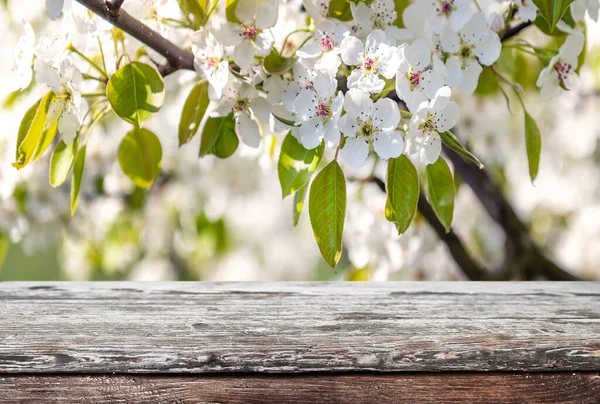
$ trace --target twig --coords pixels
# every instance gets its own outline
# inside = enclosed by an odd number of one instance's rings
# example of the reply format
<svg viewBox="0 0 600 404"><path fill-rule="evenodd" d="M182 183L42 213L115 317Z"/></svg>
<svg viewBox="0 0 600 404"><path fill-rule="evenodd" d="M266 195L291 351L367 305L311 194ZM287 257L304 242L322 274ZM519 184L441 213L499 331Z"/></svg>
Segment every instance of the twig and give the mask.
<svg viewBox="0 0 600 404"><path fill-rule="evenodd" d="M121 10L122 5L124 2L124 0L111 0L113 1L108 0L104 0L104 4L113 18L114 18L118 16Z"/></svg>
<svg viewBox="0 0 600 404"><path fill-rule="evenodd" d="M192 52L179 47L133 17L120 7L124 0L103 1L101 0L76 0L81 4L96 14L108 21L116 27L122 30L140 41L166 58L168 62L166 65L159 66L159 72L164 76L181 69L194 70L194 56Z"/></svg>
<svg viewBox="0 0 600 404"><path fill-rule="evenodd" d="M513 27L508 27L502 37L502 41L508 40L509 39L517 35L522 31L528 27L532 25L532 23L530 22L523 22Z"/></svg>

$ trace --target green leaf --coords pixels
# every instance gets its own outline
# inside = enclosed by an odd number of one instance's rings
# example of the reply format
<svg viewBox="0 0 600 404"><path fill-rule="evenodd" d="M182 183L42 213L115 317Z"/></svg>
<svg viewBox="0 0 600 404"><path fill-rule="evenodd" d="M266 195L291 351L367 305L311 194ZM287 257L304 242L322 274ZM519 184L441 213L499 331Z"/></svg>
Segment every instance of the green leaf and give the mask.
<svg viewBox="0 0 600 404"><path fill-rule="evenodd" d="M236 10L237 6L239 0L227 0L226 3L226 17L227 21L235 23L240 23L240 21L237 16L236 14Z"/></svg>
<svg viewBox="0 0 600 404"><path fill-rule="evenodd" d="M526 147L530 177L532 182L534 181L538 173L541 150L541 136L540 131L535 120L529 115L527 111L524 111L525 115L525 125Z"/></svg>
<svg viewBox="0 0 600 404"><path fill-rule="evenodd" d="M263 66L266 72L272 75L280 75L286 72L292 68L296 61L295 57L288 58L284 57L278 52L276 48L273 48L269 54L265 57L264 61Z"/></svg>
<svg viewBox="0 0 600 404"><path fill-rule="evenodd" d="M293 222L294 226L297 226L304 205L305 197L309 187L307 183L299 189L294 193L293 210Z"/></svg>
<svg viewBox="0 0 600 404"><path fill-rule="evenodd" d="M73 166L77 152L77 139L74 139L72 143L68 145L63 141L58 144L54 150L51 158L49 178L50 183L54 188L65 182Z"/></svg>
<svg viewBox="0 0 600 404"><path fill-rule="evenodd" d="M23 117L20 124L17 139L15 157L16 161L19 157L19 149L29 130L42 100L41 98L33 105L29 108Z"/></svg>
<svg viewBox="0 0 600 404"><path fill-rule="evenodd" d="M455 135L448 131L439 134L444 144L457 153L462 156L466 159L472 162L476 165L483 170L484 166L479 159L465 148L460 142Z"/></svg>
<svg viewBox="0 0 600 404"><path fill-rule="evenodd" d="M35 105L28 110L23 119L20 125L17 141L17 147L16 160L12 165L18 169L25 167L33 158L35 160L39 155L40 147L46 144L47 124L47 113L54 96L53 92L49 91L36 105L35 113L32 118L32 111Z"/></svg>
<svg viewBox="0 0 600 404"><path fill-rule="evenodd" d="M436 215L445 228L447 233L450 231L453 215L455 192L453 177L451 172L447 164L443 158L439 157L435 163L428 165L426 169L427 185L429 200Z"/></svg>
<svg viewBox="0 0 600 404"><path fill-rule="evenodd" d="M202 81L196 84L192 89L185 102L182 112L178 133L180 147L191 140L198 130L198 129L208 107L210 101L208 95L208 82Z"/></svg>
<svg viewBox="0 0 600 404"><path fill-rule="evenodd" d="M124 66L112 75L107 86L107 96L112 108L118 116L122 119L139 127L154 114L158 112L164 100L165 93L164 84L161 75L152 67L146 64L139 62L133 62Z"/></svg>
<svg viewBox="0 0 600 404"><path fill-rule="evenodd" d="M208 4L208 0L178 0L179 5L181 9L186 16L191 15L193 16L192 21L193 19L194 28L199 29L202 25L206 23L207 12Z"/></svg>
<svg viewBox="0 0 600 404"><path fill-rule="evenodd" d="M341 256L342 250L342 240L346 206L346 184L343 172L338 163L334 160L319 172L312 184L310 188L309 199L309 215L315 238L321 253L326 262L334 269Z"/></svg>
<svg viewBox="0 0 600 404"><path fill-rule="evenodd" d="M571 4L575 0L533 0L533 2L538 8L540 13L544 19L548 22L549 26L549 32L553 32L554 29L557 23L561 20Z"/></svg>
<svg viewBox="0 0 600 404"><path fill-rule="evenodd" d="M208 154L212 154L220 158L226 158L232 155L239 145L239 140L235 132L235 122L233 113L223 117L209 117L203 129L200 148L200 157L204 157Z"/></svg>
<svg viewBox="0 0 600 404"><path fill-rule="evenodd" d="M333 18L337 19L341 21L349 21L353 18L349 0L332 0L329 4L329 15Z"/></svg>
<svg viewBox="0 0 600 404"><path fill-rule="evenodd" d="M10 244L9 236L5 233L0 233L0 270L2 269Z"/></svg>
<svg viewBox="0 0 600 404"><path fill-rule="evenodd" d="M305 149L296 139L296 138L289 133L284 140L282 146L278 164L278 175L282 191L282 197L284 198L301 188L308 182L312 174L316 169L321 159L324 149L323 141L317 148L310 150Z"/></svg>
<svg viewBox="0 0 600 404"><path fill-rule="evenodd" d="M73 168L73 173L71 185L71 193L70 197L71 203L71 214L74 215L76 211L77 207L80 190L84 169L86 154L86 145L83 145L77 152L74 163Z"/></svg>
<svg viewBox="0 0 600 404"><path fill-rule="evenodd" d="M162 149L160 142L156 135L152 132L143 128L135 128L127 133L119 145L117 158L122 169L126 176L132 180L138 187L148 189L152 184L159 172L161 167Z"/></svg>
<svg viewBox="0 0 600 404"><path fill-rule="evenodd" d="M385 215L387 219L395 224L399 234L403 234L408 228L415 214L419 197L420 188L417 170L409 159L404 154L399 157L390 159L388 163L388 169L386 186L387 194L387 199L385 209Z"/></svg>
<svg viewBox="0 0 600 404"><path fill-rule="evenodd" d="M53 124L48 127L42 132L42 136L39 141L37 147L36 147L32 157L32 161L35 161L40 158L47 149L52 143L58 131L58 124L59 122L57 118Z"/></svg>

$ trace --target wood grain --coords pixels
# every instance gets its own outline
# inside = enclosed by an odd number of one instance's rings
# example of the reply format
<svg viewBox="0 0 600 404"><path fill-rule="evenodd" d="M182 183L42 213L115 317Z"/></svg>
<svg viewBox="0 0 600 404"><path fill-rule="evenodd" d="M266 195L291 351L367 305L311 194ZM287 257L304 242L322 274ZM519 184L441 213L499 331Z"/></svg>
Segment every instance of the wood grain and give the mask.
<svg viewBox="0 0 600 404"><path fill-rule="evenodd" d="M303 404L308 403L355 403L359 404L386 403L564 403L582 404L600 402L600 375L587 373L493 374L479 372L474 374L462 373L421 373L321 375L273 376L240 375L236 376L110 376L26 376L0 377L0 403L92 403L96 404L130 403L219 403L226 404L279 403Z"/></svg>
<svg viewBox="0 0 600 404"><path fill-rule="evenodd" d="M248 372L275 373L370 371L385 372L452 371L600 371L600 283L194 283L0 283L0 374L34 373L190 373Z"/></svg>

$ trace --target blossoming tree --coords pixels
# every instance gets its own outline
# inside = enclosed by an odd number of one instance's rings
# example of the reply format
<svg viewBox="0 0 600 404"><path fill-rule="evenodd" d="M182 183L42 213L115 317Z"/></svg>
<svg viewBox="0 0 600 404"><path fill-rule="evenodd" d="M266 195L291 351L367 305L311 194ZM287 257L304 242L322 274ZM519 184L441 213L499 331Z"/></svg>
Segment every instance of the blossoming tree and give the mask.
<svg viewBox="0 0 600 404"><path fill-rule="evenodd" d="M370 164L388 164L385 181L372 173L357 180L376 182L387 194L384 216L404 234L418 209L434 227L464 271L473 279L485 279L481 270L466 254L451 229L454 208L455 182L446 157L463 180L472 186L490 213L534 263L549 262L527 236L525 229L485 171L483 163L460 142L453 129L461 117L461 100L472 95L484 79L493 82L504 93L508 104L497 108L511 108L510 99L517 99L523 111L524 140L531 182L538 174L542 135L522 99L523 89L502 71L504 49L534 55L545 66L537 81L542 97L552 97L570 89L584 58L585 14L598 19L598 0L499 0L494 2L471 0L288 0L80 0L46 0L48 18L61 21L59 31L36 40L33 28L24 20L22 37L15 49L16 62L11 81L14 91L28 88L33 79L48 92L26 112L19 129L14 165L18 170L40 158L51 147L50 182L55 188L70 179L71 211L75 213L86 157L86 146L94 125L113 113L132 126L122 139L115 158L126 176L140 188L150 188L161 171L162 148L158 137L143 125L163 107L166 89L162 78L180 70L196 70L196 82L182 107L178 135L180 146L201 135L199 155L229 158L242 143L249 148L280 146L278 173L283 197L293 197L295 224L306 203L317 244L325 261L334 268L340 259L347 203L346 184L345 172ZM519 34L530 26L553 39L551 46L540 46L522 39ZM570 278L558 267L550 264L550 278ZM125 34L137 39L133 49ZM74 61L86 63L82 71Z"/></svg>

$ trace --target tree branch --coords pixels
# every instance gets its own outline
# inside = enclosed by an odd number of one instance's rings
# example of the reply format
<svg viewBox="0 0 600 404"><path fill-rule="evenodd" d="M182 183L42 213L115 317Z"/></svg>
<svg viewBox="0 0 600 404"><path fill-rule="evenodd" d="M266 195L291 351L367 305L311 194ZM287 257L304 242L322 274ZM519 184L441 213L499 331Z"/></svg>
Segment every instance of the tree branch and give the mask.
<svg viewBox="0 0 600 404"><path fill-rule="evenodd" d="M509 39L517 35L522 31L528 27L532 25L532 23L530 22L523 22L513 27L508 27L502 37L502 41L508 40Z"/></svg>
<svg viewBox="0 0 600 404"><path fill-rule="evenodd" d="M440 240L444 242L453 258L463 272L469 279L474 281L495 280L491 274L485 269L479 266L473 259L467 251L459 237L451 230L448 233L438 219L429 203L426 200L424 195L421 193L418 202L418 209L421 214L426 220L436 233Z"/></svg>
<svg viewBox="0 0 600 404"><path fill-rule="evenodd" d="M180 69L194 70L194 56L192 52L183 49L168 40L161 35L133 17L120 7L124 0L103 1L101 0L76 0L81 4L93 12L140 41L166 58L168 62L166 65L159 66L158 70L164 76Z"/></svg>
<svg viewBox="0 0 600 404"><path fill-rule="evenodd" d="M510 204L505 198L502 192L492 179L486 169L480 169L465 160L459 155L444 145L443 152L452 163L456 172L472 189L489 215L502 227L506 235L506 261L502 272L513 271L516 276L532 279L538 276L544 276L552 280L577 280L580 279L560 267L545 256L531 238L526 225L520 220Z"/></svg>
<svg viewBox="0 0 600 404"><path fill-rule="evenodd" d="M457 264L468 278L473 281L494 280L499 280L504 277L499 276L495 276L477 264L470 255L459 237L451 230L447 232L442 224L438 219L435 213L423 194L421 192L418 202L418 209L421 214L436 233L440 240L444 242L449 252ZM382 192L386 192L385 183L380 178L374 177L369 180L376 184Z"/></svg>

